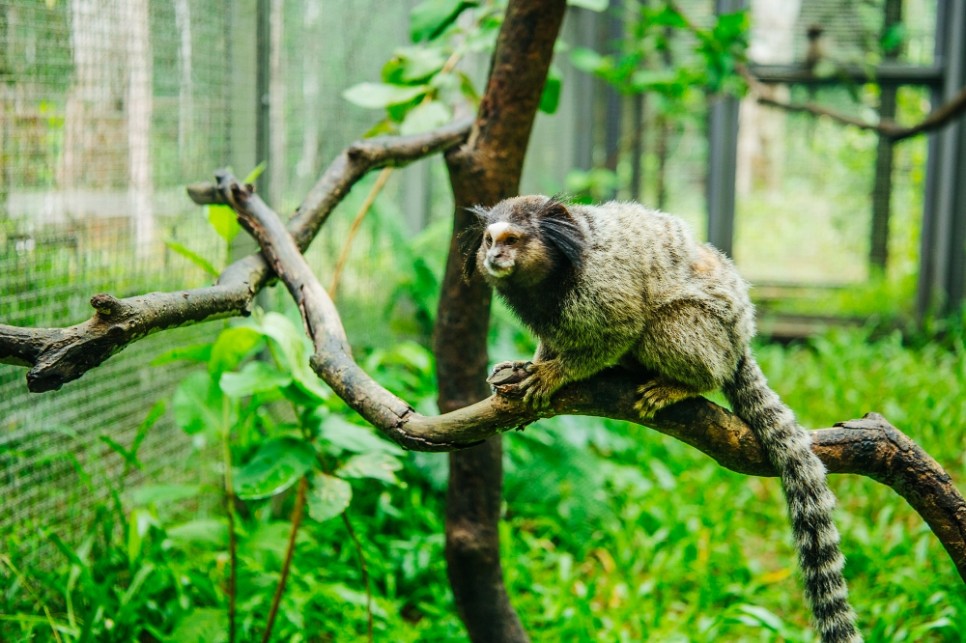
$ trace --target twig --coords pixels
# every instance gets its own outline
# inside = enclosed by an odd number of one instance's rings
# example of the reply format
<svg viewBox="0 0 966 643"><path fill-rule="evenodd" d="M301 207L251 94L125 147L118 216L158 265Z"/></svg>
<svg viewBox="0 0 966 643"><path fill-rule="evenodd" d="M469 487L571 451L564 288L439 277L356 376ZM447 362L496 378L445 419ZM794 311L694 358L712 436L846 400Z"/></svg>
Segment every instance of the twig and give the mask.
<svg viewBox="0 0 966 643"><path fill-rule="evenodd" d="M901 141L917 135L939 129L966 112L966 87L962 88L954 97L934 110L918 123L910 127L903 126L890 119L884 119L877 122L871 122L813 102L801 103L780 100L770 96L765 86L749 69L746 65L739 63L734 67L745 81L758 104L796 113L804 113L828 118L836 122L876 133L895 142Z"/></svg>
<svg viewBox="0 0 966 643"><path fill-rule="evenodd" d="M341 515L344 525L352 541L359 560L361 573L367 597L367 624L368 638L371 643L374 641L374 631L373 612L372 607L373 597L369 574L365 557L360 541L345 511Z"/></svg>
<svg viewBox="0 0 966 643"><path fill-rule="evenodd" d="M238 562L237 555L236 514L232 475L232 464L230 438L230 427L228 423L228 402L226 398L223 404L222 429L222 455L224 471L223 475L226 506L226 514L228 522L229 552L229 559L228 610L229 628L228 635L229 643L233 643L236 639L237 573Z"/></svg>
<svg viewBox="0 0 966 643"><path fill-rule="evenodd" d="M297 534L301 524L308 486L308 476L303 476L298 484L294 506L292 511L290 531L284 560L281 569L278 583L273 598L262 639L262 643L266 643L270 640L274 624L290 571L296 545Z"/></svg>
<svg viewBox="0 0 966 643"><path fill-rule="evenodd" d="M385 185L394 169L388 167L382 169L353 220L334 269L329 291L330 296L335 299L340 279L354 239L366 215L369 211L379 193Z"/></svg>

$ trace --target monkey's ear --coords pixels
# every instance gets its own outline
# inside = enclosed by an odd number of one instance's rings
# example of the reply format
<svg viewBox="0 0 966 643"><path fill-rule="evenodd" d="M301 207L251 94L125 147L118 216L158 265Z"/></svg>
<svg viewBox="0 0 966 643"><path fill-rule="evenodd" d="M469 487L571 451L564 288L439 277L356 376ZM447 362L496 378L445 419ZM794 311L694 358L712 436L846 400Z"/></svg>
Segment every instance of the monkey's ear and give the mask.
<svg viewBox="0 0 966 643"><path fill-rule="evenodd" d="M548 200L542 207L538 215L537 222L543 238L551 245L557 249L561 254L574 268L578 269L582 266L586 240L582 231L566 204L554 197Z"/></svg>

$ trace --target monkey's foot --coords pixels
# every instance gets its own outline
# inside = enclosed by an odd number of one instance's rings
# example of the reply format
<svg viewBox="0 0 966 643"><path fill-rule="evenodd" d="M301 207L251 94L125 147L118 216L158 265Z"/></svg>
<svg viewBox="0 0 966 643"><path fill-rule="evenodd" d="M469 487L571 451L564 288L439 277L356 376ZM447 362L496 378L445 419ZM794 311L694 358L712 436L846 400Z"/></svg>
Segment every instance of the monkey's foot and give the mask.
<svg viewBox="0 0 966 643"><path fill-rule="evenodd" d="M653 418L658 411L679 401L698 395L692 388L661 378L657 378L638 387L637 392L639 397L634 408L639 412L641 419L646 420Z"/></svg>
<svg viewBox="0 0 966 643"><path fill-rule="evenodd" d="M528 363L526 367L529 376L518 384L518 388L524 392L523 400L526 405L535 410L545 409L549 407L553 395L558 390L568 381L562 369L560 361L556 359Z"/></svg>

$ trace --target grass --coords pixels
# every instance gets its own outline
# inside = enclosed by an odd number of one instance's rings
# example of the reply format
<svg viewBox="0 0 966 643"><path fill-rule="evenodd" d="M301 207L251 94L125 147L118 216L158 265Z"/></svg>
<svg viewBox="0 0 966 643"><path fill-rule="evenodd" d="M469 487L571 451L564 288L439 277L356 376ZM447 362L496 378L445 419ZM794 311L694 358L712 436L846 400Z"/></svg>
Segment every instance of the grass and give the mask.
<svg viewBox="0 0 966 643"><path fill-rule="evenodd" d="M627 427L628 442L610 453L592 448L604 470L598 495L581 499L592 504L593 521L569 521L555 510L556 502L518 508L510 497L505 560L512 595L530 630L544 640L814 641L797 576L778 481L734 475L680 443L636 427ZM862 332L829 334L805 345L760 347L759 355L770 380L807 426L823 426L873 410L881 411L937 458L958 482L966 478L961 429L966 423L962 395L966 388L966 355L961 344L951 350L934 344L908 349L897 335L873 342ZM830 480L840 500L838 515L854 605L868 641L960 641L966 632L966 591L947 554L918 516L893 491L863 477L843 476ZM542 487L547 479L518 471L510 476L527 476L527 484ZM532 496L554 496L553 490L531 489ZM565 476L551 484L567 487ZM572 485L586 493L593 485ZM554 431L538 426L528 431Z"/></svg>

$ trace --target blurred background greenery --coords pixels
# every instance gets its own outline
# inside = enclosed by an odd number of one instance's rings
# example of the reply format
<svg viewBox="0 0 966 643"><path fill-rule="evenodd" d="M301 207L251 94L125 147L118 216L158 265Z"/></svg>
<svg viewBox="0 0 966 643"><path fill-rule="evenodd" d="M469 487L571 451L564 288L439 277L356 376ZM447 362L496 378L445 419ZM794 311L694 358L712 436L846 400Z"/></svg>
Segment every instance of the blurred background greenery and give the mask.
<svg viewBox="0 0 966 643"><path fill-rule="evenodd" d="M272 288L259 304L285 313L240 323L213 322L148 338L57 393L30 396L20 367L0 364L0 579L0 640L224 640L232 546L237 551L236 608L241 641L260 637L286 555L293 507L306 506L274 632L277 640L363 640L371 622L376 640L440 641L466 638L450 598L442 550L445 458L437 454L402 454L322 389L299 378L299 325L282 292ZM104 290L120 296L203 285L230 259L252 250L243 238L217 233L219 213L191 208L180 189L226 163L242 174L266 160L258 189L281 213L291 212L337 151L364 133L412 132L434 126L477 97L503 6L500 2L325 3L310 1L0 1L0 323L24 326L65 326L89 317L88 297ZM726 67L746 55L763 64L802 60L807 26L821 21L838 66L935 66L937 2L905 0L899 23L885 17L892 0L815 3L785 10L787 40L767 50L763 9L716 15L713 2L680 1L689 28L662 2L573 2L528 157L523 190L587 199L636 198L680 215L706 235L711 102L722 93L741 103L741 137L736 141L733 255L754 288L764 335L756 349L771 383L809 428L879 411L936 457L961 488L966 475L966 336L960 307L937 314L918 305L929 142L925 136L895 146L886 187L875 182L879 137L806 114L757 113ZM634 425L561 416L507 435L503 568L514 604L534 640L671 641L815 641L801 595L778 481L734 475L681 443ZM441 159L435 158L392 173L369 208L363 205L377 178L364 179L337 209L307 255L327 286L341 253L348 252L336 299L357 358L379 381L422 411L434 413L436 391L430 342L453 205ZM961 641L966 631L966 591L947 555L918 516L895 493L863 477L833 476L848 577L862 627L869 641ZM814 100L875 120L883 91L873 80L840 83L834 66L823 84L786 85L789 100ZM493 362L530 355L534 340L499 306L490 332ZM870 258L875 190L890 193L888 257L882 266ZM912 124L931 110L931 87L899 86L893 117ZM297 486L307 464L299 441L310 443L325 478L314 479L307 499ZM239 502L224 510L225 473L234 469L242 483ZM259 469L270 456L282 453L291 470ZM150 33L147 51L131 43L131 33ZM269 30L268 47L255 47L258 24ZM148 182L133 181L137 164L148 169Z"/></svg>

